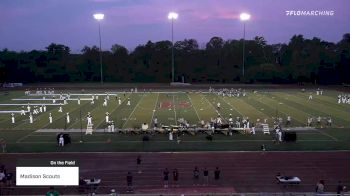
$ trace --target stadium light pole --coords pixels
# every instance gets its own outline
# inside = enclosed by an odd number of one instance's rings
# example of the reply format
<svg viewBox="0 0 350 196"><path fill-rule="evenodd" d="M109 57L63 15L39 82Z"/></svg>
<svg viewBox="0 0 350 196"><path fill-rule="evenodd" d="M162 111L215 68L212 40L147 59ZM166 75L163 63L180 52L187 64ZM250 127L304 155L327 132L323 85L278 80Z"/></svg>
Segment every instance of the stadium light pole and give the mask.
<svg viewBox="0 0 350 196"><path fill-rule="evenodd" d="M242 51L243 49L242 60L243 64L242 65L242 73L244 78L245 74L245 25L246 21L250 20L250 16L251 17L248 13L241 13L240 16L240 20L243 21L243 47Z"/></svg>
<svg viewBox="0 0 350 196"><path fill-rule="evenodd" d="M178 14L175 12L170 12L168 15L168 19L171 20L172 34L171 32L172 40L172 82L174 82L174 35L173 37L174 33L173 29L174 19L175 21L178 17Z"/></svg>
<svg viewBox="0 0 350 196"><path fill-rule="evenodd" d="M104 19L104 14L100 13L97 13L92 16L98 21L99 27L99 41L100 57L100 74L101 84L103 84L103 76L102 61L102 56L101 41L101 34L100 25L100 21Z"/></svg>

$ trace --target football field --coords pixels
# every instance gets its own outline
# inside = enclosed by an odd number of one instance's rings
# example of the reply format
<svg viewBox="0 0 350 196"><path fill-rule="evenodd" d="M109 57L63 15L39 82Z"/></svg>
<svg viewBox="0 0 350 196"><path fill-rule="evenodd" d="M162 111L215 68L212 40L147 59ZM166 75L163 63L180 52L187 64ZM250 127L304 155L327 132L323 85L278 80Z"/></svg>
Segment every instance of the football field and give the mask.
<svg viewBox="0 0 350 196"><path fill-rule="evenodd" d="M148 123L152 127L154 118L158 118L158 123L166 126L179 125L179 119L183 118L191 125L199 125L200 121L210 122L211 118L222 117L224 122L228 122L228 116L244 118L249 118L250 122L257 124L265 120L272 127L277 118L282 118L284 126L288 115L292 120L291 127L282 128L306 127L307 118L313 118L315 130L311 131L298 132L298 141L303 143L301 147L295 146L286 150L307 149L311 146L320 145L310 150L327 148L323 144L328 142L333 144L329 148L336 149L348 148L350 137L349 131L350 125L350 104L337 104L337 96L343 92L332 90L327 90L321 95L316 95L316 90L308 90L304 93L299 89L260 90L248 90L246 96L234 97L223 96L213 93L194 91L144 92L133 93L129 92L108 92L109 100L107 100L107 106L103 106L106 96L106 91L95 91L85 92L85 95L74 95L74 91L69 92L71 100L61 106L63 112L59 112L60 103L64 103L56 97L58 105L52 105L51 95L24 95L24 91L12 91L7 95L1 95L0 104L0 111L16 111L27 110L28 103L42 105L46 105L46 111L33 116L33 123L29 123L29 114L23 115L15 113L15 123L12 123L11 113L0 113L0 138L6 139L7 144L14 144L15 149L24 144L41 145L49 147L55 142L56 130L78 130L71 134L74 144L83 139L85 144L89 143L94 145L109 143L116 145L112 150L141 150L145 147L140 142L140 136L115 134L106 134L107 124L105 118L107 111L109 115L109 120L113 120L117 129L140 129L142 123ZM187 135L182 136L183 143L189 142L188 149L199 150L258 150L262 143L273 144L273 136L260 133L254 136L238 134L233 137L218 134L210 146L200 142L207 142L204 137ZM167 135L153 135L153 141L159 143L155 146L145 150L187 150L185 146L177 147L168 145ZM95 133L91 136L86 136L78 131L85 133L88 113L92 115L93 129L98 129L101 133ZM326 126L326 121L330 116L332 120L332 127ZM237 144L241 142L247 142L246 146L242 147ZM321 124L316 123L317 117L321 117ZM48 122L50 113L53 119L52 123ZM70 123L66 121L67 112L70 117ZM90 104L92 95L94 95L94 104ZM37 132L37 130L53 130L48 132ZM310 93L314 95L312 100L308 99ZM82 150L76 146L70 150ZM89 150L94 147L85 147L80 148ZM92 151L103 150L111 150L97 148ZM82 99L78 105L77 98ZM220 109L217 108L217 103L220 103ZM119 97L122 104L117 103ZM102 93L97 99L96 94ZM130 99L130 105L126 104ZM159 149L157 146L165 146Z"/></svg>

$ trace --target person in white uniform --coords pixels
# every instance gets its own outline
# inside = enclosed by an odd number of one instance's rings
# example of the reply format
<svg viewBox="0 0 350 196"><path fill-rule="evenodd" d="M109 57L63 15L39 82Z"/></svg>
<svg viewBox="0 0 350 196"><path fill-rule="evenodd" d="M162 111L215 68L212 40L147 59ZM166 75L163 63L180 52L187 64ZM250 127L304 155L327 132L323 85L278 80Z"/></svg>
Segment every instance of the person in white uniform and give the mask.
<svg viewBox="0 0 350 196"><path fill-rule="evenodd" d="M114 132L115 130L115 126L113 120L111 123L111 131Z"/></svg>
<svg viewBox="0 0 350 196"><path fill-rule="evenodd" d="M147 123L143 123L141 127L142 131L146 131L149 127Z"/></svg>
<svg viewBox="0 0 350 196"><path fill-rule="evenodd" d="M255 127L254 123L252 123L251 134L255 135L256 131L255 133Z"/></svg>
<svg viewBox="0 0 350 196"><path fill-rule="evenodd" d="M173 141L173 134L170 130L169 135L169 140L172 141Z"/></svg>
<svg viewBox="0 0 350 196"><path fill-rule="evenodd" d="M308 117L307 121L307 125L309 128L312 124L312 118L310 117Z"/></svg>
<svg viewBox="0 0 350 196"><path fill-rule="evenodd" d="M52 124L53 119L51 113L49 113L49 123Z"/></svg>
<svg viewBox="0 0 350 196"><path fill-rule="evenodd" d="M106 112L106 115L105 118L107 124L109 121L109 114L110 113Z"/></svg>
<svg viewBox="0 0 350 196"><path fill-rule="evenodd" d="M222 124L222 120L220 114L217 118L216 123L218 124Z"/></svg>
<svg viewBox="0 0 350 196"><path fill-rule="evenodd" d="M63 135L60 135L59 140L59 146L62 146L63 148L64 144L64 140Z"/></svg>
<svg viewBox="0 0 350 196"><path fill-rule="evenodd" d="M156 116L153 120L154 126L156 129L158 126L158 120Z"/></svg>
<svg viewBox="0 0 350 196"><path fill-rule="evenodd" d="M287 119L286 126L290 126L291 124L291 116L287 116Z"/></svg>
<svg viewBox="0 0 350 196"><path fill-rule="evenodd" d="M13 114L12 112L11 117L12 124L15 124L15 120L14 113Z"/></svg>
<svg viewBox="0 0 350 196"><path fill-rule="evenodd" d="M310 100L314 99L313 98L312 94L310 94L308 99Z"/></svg>
<svg viewBox="0 0 350 196"><path fill-rule="evenodd" d="M66 113L66 121L68 125L70 122L70 118L69 113Z"/></svg>
<svg viewBox="0 0 350 196"><path fill-rule="evenodd" d="M246 121L246 128L249 129L250 127L250 123L248 118Z"/></svg>
<svg viewBox="0 0 350 196"><path fill-rule="evenodd" d="M24 115L25 115L25 110L23 108L21 111L21 116Z"/></svg>
<svg viewBox="0 0 350 196"><path fill-rule="evenodd" d="M233 119L231 113L229 116L229 119L228 119L230 127L233 127Z"/></svg>
<svg viewBox="0 0 350 196"><path fill-rule="evenodd" d="M282 142L282 131L280 129L277 134L278 134L278 141L281 142Z"/></svg>
<svg viewBox="0 0 350 196"><path fill-rule="evenodd" d="M130 106L131 104L130 98L128 98L127 105Z"/></svg>
<svg viewBox="0 0 350 196"><path fill-rule="evenodd" d="M88 125L92 125L92 117L89 111L87 118L87 123Z"/></svg>
<svg viewBox="0 0 350 196"><path fill-rule="evenodd" d="M33 124L33 117L31 113L30 112L29 119L30 124Z"/></svg>

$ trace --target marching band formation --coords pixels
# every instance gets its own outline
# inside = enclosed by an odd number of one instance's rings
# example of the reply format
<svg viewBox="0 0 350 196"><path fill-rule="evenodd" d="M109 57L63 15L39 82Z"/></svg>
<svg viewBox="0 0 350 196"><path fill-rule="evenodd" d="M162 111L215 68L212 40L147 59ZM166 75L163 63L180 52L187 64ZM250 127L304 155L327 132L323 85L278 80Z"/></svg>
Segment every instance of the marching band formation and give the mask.
<svg viewBox="0 0 350 196"><path fill-rule="evenodd" d="M210 121L206 122L203 120L199 120L198 125L191 125L188 120L182 117L175 119L179 127L184 129L196 126L197 127L213 130L224 127L226 128L249 129L255 134L255 127L264 124L268 124L268 119L256 119L256 121L251 121L248 116L239 116L233 117L231 113L226 118L220 114L222 104L218 101L214 104L218 115L215 117L211 117ZM95 104L95 100L99 100L99 96L104 96L102 106L107 108L110 100L110 95L115 95L115 100L119 106L124 102L122 100L122 96L118 96L118 94L111 94L107 93L101 94L75 94L65 93L55 94L55 89L38 89L33 93L37 96L43 96L43 98L37 100L52 100L52 103L58 106L58 113L64 113L63 106L67 105L69 101L76 100L78 105L81 105L81 100L89 100L91 105ZM28 115L29 123L33 124L39 114L46 113L48 107L44 104L28 104L27 107L23 106L20 115L23 116ZM225 97L247 97L247 92L243 89L224 88L216 89L210 87L207 93L210 93ZM306 121L306 126L310 127L315 126L332 126L332 120L331 116L319 116L313 117L309 116ZM292 118L290 115L286 115L284 120L282 117L272 117L272 123L276 126L281 126L292 127ZM110 113L106 112L105 115L105 122L108 132L114 132L116 128L114 121L110 118ZM152 120L152 125L149 127L147 123L144 123L140 126L144 129L146 125L148 130L150 127L157 128L170 125L165 125L161 123L155 115ZM350 94L338 94L338 104L350 104ZM86 119L87 125L93 126L93 118L91 112L87 112ZM70 124L72 121L69 111L66 111L65 120L66 124ZM124 93L125 106L132 106L131 100L129 97L125 97L125 93ZM49 112L48 119L48 123L51 124L54 122L54 117L52 112ZM11 123L16 124L15 114L11 112ZM323 90L317 89L315 95L320 96L324 94ZM24 94L28 96L33 95L30 90L26 90ZM313 100L313 93L309 93L308 100ZM131 92L137 92L137 88L131 90ZM91 95L91 98L82 98L90 95ZM79 96L72 99L72 95ZM257 93L257 91L253 91L253 93ZM45 98L48 96L52 98Z"/></svg>

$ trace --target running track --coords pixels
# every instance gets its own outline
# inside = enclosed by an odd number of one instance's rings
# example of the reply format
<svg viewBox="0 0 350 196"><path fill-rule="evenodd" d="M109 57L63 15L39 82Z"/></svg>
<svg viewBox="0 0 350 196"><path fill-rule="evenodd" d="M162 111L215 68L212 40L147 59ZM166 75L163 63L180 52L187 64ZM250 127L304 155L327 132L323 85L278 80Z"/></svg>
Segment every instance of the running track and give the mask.
<svg viewBox="0 0 350 196"><path fill-rule="evenodd" d="M310 192L314 191L316 182L321 179L325 180L326 184L326 191L335 192L338 180L343 181L349 188L350 182L350 152L238 152L186 152L184 153L52 153L30 154L0 154L0 163L5 164L8 172L15 171L16 161L20 159L36 159L47 158L55 160L64 159L78 160L80 167L80 176L87 178L102 178L102 187L98 189L97 193L107 193L111 188L115 188L119 192L125 192L126 180L126 175L129 170L133 173L135 189L135 193L182 193L219 192L223 193L228 192ZM162 173L164 168L168 168L171 173L174 168L177 168L179 172L179 187L171 188L164 190L162 184ZM208 186L193 186L192 173L194 166L198 166L201 171L201 178L203 179L202 171L205 166L209 169L210 182ZM275 175L279 172L283 175L298 176L303 181L300 185L285 187L276 183ZM16 194L45 193L47 190L47 186L40 190L33 187L21 188L17 187L13 190L7 190L9 194ZM220 182L214 182L213 177L213 171L215 167L219 167L222 173ZM142 163L141 165L142 173L138 175L136 165L136 157L141 154ZM72 193L76 193L77 188L73 187L59 188L59 190L65 194ZM172 179L170 174L170 185L172 184Z"/></svg>

